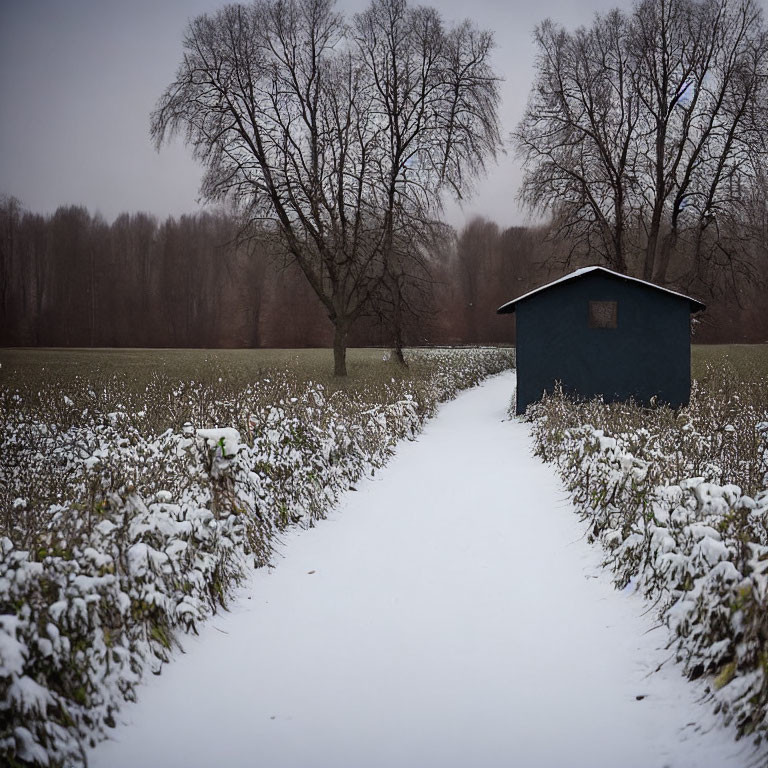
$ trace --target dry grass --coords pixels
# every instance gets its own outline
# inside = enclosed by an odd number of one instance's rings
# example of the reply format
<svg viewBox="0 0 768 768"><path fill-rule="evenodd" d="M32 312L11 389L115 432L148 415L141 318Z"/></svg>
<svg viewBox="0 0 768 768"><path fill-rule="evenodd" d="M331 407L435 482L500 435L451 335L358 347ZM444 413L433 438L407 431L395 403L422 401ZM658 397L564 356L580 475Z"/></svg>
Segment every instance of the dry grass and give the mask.
<svg viewBox="0 0 768 768"><path fill-rule="evenodd" d="M405 369L390 359L388 350L367 348L348 350L348 378L334 378L332 351L327 349L277 350L103 349L0 349L0 411L22 409L60 428L81 423L80 415L122 410L131 414L132 423L146 434L170 429L179 430L188 421L199 427L228 423L244 431L245 398L254 398L253 386L258 387L257 400L261 403L278 403L292 393L288 391L318 384L327 392L372 403L390 403L394 392L407 388L418 393L427 381L433 382L445 363L437 350L408 350L409 366ZM64 405L64 396L75 404L74 408ZM234 409L223 408L223 403L234 403ZM424 404L430 397L419 398Z"/></svg>
<svg viewBox="0 0 768 768"><path fill-rule="evenodd" d="M706 368L708 364L717 366L725 364L734 371L740 380L748 380L753 381L763 377L768 377L768 344L734 344L732 345L693 345L691 354L692 372L692 378L699 380L706 378L707 373Z"/></svg>
<svg viewBox="0 0 768 768"><path fill-rule="evenodd" d="M191 349L98 349L0 348L0 385L35 384L56 381L63 383L78 376L91 379L109 377L116 373L127 373L138 382L147 382L154 372L178 379L215 380L223 367L233 378L249 380L270 369L287 367L320 381L340 384L332 375L333 361L330 349L262 349L211 350ZM726 361L744 377L768 374L768 344L756 345L692 345L692 377L698 380L704 376L706 364ZM384 368L394 370L396 375L404 375L397 366L380 366L387 350L358 347L347 352L351 382L379 373Z"/></svg>
<svg viewBox="0 0 768 768"><path fill-rule="evenodd" d="M0 349L0 386L32 387L57 383L63 386L82 378L95 383L111 379L115 374L126 375L140 388L158 376L180 381L194 381L205 384L215 383L223 374L231 385L249 383L275 369L288 370L299 378L319 381L325 385L348 386L350 382L357 382L379 376L385 371L398 376L409 375L396 366L382 361L389 352L379 349L349 349L348 354L349 378L347 382L333 378L333 353L327 349L245 349L223 350L189 349L92 349L68 348L14 349Z"/></svg>

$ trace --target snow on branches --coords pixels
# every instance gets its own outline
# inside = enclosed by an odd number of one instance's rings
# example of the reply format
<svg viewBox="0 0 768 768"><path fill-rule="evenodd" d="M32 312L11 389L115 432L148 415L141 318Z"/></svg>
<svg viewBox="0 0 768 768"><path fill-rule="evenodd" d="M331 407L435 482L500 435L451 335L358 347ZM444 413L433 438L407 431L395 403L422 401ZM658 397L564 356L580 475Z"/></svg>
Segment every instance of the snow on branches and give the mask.
<svg viewBox="0 0 768 768"><path fill-rule="evenodd" d="M675 412L666 408L642 409L632 404L574 403L557 391L527 410L539 456L554 463L589 527L590 539L600 541L606 551L606 565L613 570L618 588L631 584L659 605L660 618L668 625L677 657L691 679L708 675L715 704L727 721L735 721L740 734L764 739L768 730L768 422L768 386L764 379L735 391L724 376L710 371L708 386L694 385L690 405Z"/></svg>

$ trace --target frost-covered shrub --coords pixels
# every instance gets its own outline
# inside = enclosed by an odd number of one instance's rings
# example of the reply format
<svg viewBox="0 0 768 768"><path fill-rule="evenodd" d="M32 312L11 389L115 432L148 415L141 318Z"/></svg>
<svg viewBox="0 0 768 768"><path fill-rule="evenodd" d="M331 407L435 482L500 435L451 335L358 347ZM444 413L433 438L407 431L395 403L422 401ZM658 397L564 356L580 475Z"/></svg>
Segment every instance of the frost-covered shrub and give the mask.
<svg viewBox="0 0 768 768"><path fill-rule="evenodd" d="M273 371L244 386L229 384L223 376L216 386L156 380L142 390L119 376L99 385L84 381L67 392L53 385L46 392L0 390L0 758L7 764L78 764L84 761L83 745L102 738L122 700L134 698L137 684L148 670L158 671L183 631L192 631L224 601L229 590L248 567L269 563L275 532L292 524L310 525L324 516L343 491L387 461L399 440L416 435L440 402L512 364L508 350L432 352L412 361L413 374L369 379L336 390L285 371Z"/></svg>
<svg viewBox="0 0 768 768"><path fill-rule="evenodd" d="M590 538L600 541L606 551L606 564L613 569L618 587L633 583L659 606L661 619L669 626L676 653L691 678L709 675L716 707L745 734L764 739L768 728L768 440L768 381L760 379L734 387L729 372L710 371L705 384L694 384L690 405L675 412L667 408L644 409L629 403L607 405L598 400L582 403L571 402L558 391L527 410L539 456L555 463L578 508L589 523Z"/></svg>

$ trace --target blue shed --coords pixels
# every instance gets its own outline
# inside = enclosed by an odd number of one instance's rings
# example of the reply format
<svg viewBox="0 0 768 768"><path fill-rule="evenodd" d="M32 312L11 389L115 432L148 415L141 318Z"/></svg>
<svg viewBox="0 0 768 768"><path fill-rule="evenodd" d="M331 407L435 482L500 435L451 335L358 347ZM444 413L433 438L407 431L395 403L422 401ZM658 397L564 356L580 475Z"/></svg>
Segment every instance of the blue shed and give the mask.
<svg viewBox="0 0 768 768"><path fill-rule="evenodd" d="M515 313L517 373L516 412L521 415L529 404L540 399L544 391L551 391L556 381L562 382L565 393L586 399L602 394L606 401L633 399L641 404L650 404L652 397L675 408L688 403L690 395L690 315L706 308L701 302L671 290L597 266L580 269L505 304L496 311L500 314Z"/></svg>

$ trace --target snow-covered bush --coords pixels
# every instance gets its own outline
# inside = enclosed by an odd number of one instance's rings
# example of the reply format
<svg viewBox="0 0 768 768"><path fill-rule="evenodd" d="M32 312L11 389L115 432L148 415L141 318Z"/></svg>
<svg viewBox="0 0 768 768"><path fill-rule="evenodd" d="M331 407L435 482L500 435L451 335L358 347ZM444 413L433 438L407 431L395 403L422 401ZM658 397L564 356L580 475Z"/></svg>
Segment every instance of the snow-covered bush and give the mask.
<svg viewBox="0 0 768 768"><path fill-rule="evenodd" d="M70 765L84 762L83 744L102 738L122 700L134 698L137 685L147 671L158 671L183 631L192 631L225 600L229 590L247 568L269 563L275 532L292 524L311 525L325 514L343 491L387 461L398 440L415 435L440 402L512 364L509 350L464 350L425 355L412 359L411 374L364 379L335 389L277 369L244 386L228 383L224 374L215 386L157 379L141 389L119 376L98 385L82 380L68 392L53 384L45 392L0 390L0 759L7 765Z"/></svg>
<svg viewBox="0 0 768 768"><path fill-rule="evenodd" d="M571 402L558 391L527 410L540 457L555 463L578 508L589 523L590 538L601 541L618 586L634 584L659 606L660 616L669 627L676 654L690 677L710 676L713 699L727 721L735 721L740 735L753 734L760 740L768 733L768 458L768 382L763 378L735 383L733 371L710 369L703 384L694 383L690 405L677 411L664 408L645 409L626 403L607 405L598 400L582 403Z"/></svg>

